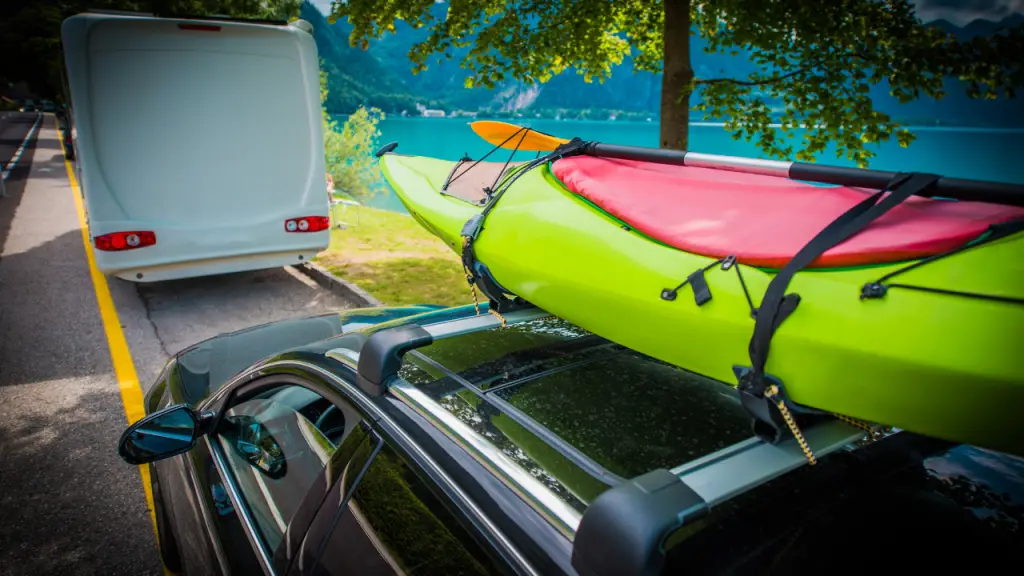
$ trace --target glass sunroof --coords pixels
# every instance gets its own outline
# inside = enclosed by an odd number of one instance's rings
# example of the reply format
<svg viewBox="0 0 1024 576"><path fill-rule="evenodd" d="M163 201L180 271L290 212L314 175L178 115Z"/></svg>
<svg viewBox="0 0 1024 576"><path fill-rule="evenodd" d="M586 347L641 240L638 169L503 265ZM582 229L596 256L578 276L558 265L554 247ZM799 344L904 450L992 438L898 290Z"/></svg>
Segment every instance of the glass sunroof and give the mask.
<svg viewBox="0 0 1024 576"><path fill-rule="evenodd" d="M672 468L750 437L749 421L732 387L661 362L598 337L555 317L444 339L408 354L399 376L418 388L559 492L573 495L565 500L578 508L608 488L534 433L538 425L613 474L628 479L657 468ZM523 425L523 414L534 429Z"/></svg>

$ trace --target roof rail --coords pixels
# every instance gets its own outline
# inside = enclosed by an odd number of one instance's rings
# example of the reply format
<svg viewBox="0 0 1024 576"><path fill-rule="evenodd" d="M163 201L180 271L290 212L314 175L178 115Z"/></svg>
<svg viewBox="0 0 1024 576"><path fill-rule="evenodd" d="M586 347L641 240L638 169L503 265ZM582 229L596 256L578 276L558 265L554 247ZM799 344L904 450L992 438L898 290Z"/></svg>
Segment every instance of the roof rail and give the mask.
<svg viewBox="0 0 1024 576"><path fill-rule="evenodd" d="M624 576L658 574L664 562L665 540L681 528L706 515L712 507L808 463L801 447L794 437L773 445L754 437L670 470L660 469L639 476L607 490L589 505L580 522L573 544L573 566L584 576ZM826 420L804 431L805 439L815 454L826 455L865 437L865 431L837 420Z"/></svg>
<svg viewBox="0 0 1024 576"><path fill-rule="evenodd" d="M504 479L519 494L573 540L572 566L584 576L638 576L658 573L665 561L665 540L709 512L711 508L809 463L799 442L790 435L776 443L768 443L755 436L669 470L661 468L626 481L594 469L589 458L570 458L578 467L612 486L590 503L581 518L515 464L481 447L483 440L416 387L403 383L397 375L405 354L438 340L502 326L502 320L488 313L434 323L411 324L380 330L367 337L359 333L358 352L333 349L325 354L356 367L359 386L370 396L379 396L391 389L395 396L440 425L441 430ZM819 458L868 437L865 430L827 416L802 429L808 448ZM530 307L505 314L506 326L551 316L545 311ZM513 408L517 421L548 442L553 441L540 424ZM556 442L555 449L566 448Z"/></svg>
<svg viewBox="0 0 1024 576"><path fill-rule="evenodd" d="M483 314L425 325L409 324L374 332L362 346L359 352L357 365L358 383L363 392L371 396L379 396L383 394L401 367L404 355L411 350L429 345L434 341L472 332L539 319L551 315L539 308L531 307L506 314L503 321L492 314Z"/></svg>

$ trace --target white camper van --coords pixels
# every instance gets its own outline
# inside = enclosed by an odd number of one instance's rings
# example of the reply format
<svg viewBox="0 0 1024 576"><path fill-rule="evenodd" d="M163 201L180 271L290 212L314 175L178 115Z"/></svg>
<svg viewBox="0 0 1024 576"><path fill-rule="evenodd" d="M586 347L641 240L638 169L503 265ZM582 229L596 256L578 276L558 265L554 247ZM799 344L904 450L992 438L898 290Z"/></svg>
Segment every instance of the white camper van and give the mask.
<svg viewBox="0 0 1024 576"><path fill-rule="evenodd" d="M68 87L75 121L78 170L99 270L127 280L145 282L274 267L304 262L328 246L330 232L319 89L318 55L308 22L272 24L229 20L170 19L128 14L84 13L63 21L62 36Z"/></svg>

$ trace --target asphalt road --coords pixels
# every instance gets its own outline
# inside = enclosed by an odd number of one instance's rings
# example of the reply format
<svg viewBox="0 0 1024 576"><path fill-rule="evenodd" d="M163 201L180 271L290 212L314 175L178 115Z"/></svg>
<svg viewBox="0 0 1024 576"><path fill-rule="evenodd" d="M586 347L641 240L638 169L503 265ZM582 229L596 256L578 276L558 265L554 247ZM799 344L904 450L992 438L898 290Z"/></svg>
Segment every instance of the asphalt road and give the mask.
<svg viewBox="0 0 1024 576"><path fill-rule="evenodd" d="M161 570L138 469L118 459L114 447L127 422L86 260L78 218L52 115L48 116L7 183L10 197L0 199L0 574L159 574ZM348 307L348 303L288 268L150 284L136 284L113 278L107 280L143 391L147 390L170 354L208 337L261 323ZM20 131L21 139L31 125L20 115L0 120L0 159Z"/></svg>

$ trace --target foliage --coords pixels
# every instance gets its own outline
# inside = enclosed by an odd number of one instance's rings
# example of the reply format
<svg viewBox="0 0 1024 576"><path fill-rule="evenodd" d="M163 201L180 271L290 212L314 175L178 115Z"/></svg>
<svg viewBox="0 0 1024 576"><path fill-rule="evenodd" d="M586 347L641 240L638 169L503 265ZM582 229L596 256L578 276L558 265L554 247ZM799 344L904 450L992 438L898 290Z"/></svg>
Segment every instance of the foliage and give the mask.
<svg viewBox="0 0 1024 576"><path fill-rule="evenodd" d="M892 94L902 102L923 97L938 99L945 96L944 81L953 77L964 81L969 96L983 98L1014 97L1014 88L1024 84L1024 71L1018 55L1024 51L1024 26L989 36L963 40L917 19L909 0L838 0L821 4L786 0L623 0L609 3L590 0L469 0L449 4L446 15L439 18L433 0L398 2L351 0L334 4L333 18L346 19L352 27L350 42L363 47L395 30L398 21L428 33L407 52L415 73L425 70L433 58L440 62L460 54L459 64L469 73L465 85L491 88L509 80L530 84L545 82L571 69L588 80L605 81L615 65L631 57L635 71L658 72L669 62L693 76L687 49L664 54L665 4L690 12L688 17L669 24L670 34L686 34L690 22L706 53L720 55L748 54L756 69L740 75L720 77L708 69L700 72L682 93L667 93L662 101L662 119L685 103L692 92L697 110L710 119L724 119L733 137L754 140L767 155L788 157L794 153L794 143L785 138L802 125L809 128L795 155L805 161L834 141L837 153L863 165L874 155L865 145L895 137L906 146L914 136L871 103L870 87L886 81ZM680 128L685 136L687 114L682 113Z"/></svg>
<svg viewBox="0 0 1024 576"><path fill-rule="evenodd" d="M337 208L335 216L351 225L344 229L332 229L330 248L317 256L317 261L333 273L359 286L388 305L422 304L459 305L472 303L470 291L458 256L442 241L428 232L407 214L365 207Z"/></svg>
<svg viewBox="0 0 1024 576"><path fill-rule="evenodd" d="M325 157L328 171L332 176L336 189L353 197L365 199L375 194L378 188L377 184L381 179L379 166L373 154L378 147L377 138L380 134L378 123L386 117L383 112L376 108L360 107L348 117L344 124L339 128L337 121L332 118L326 109L322 109ZM329 93L326 74L322 69L320 73L321 97L321 105L327 100Z"/></svg>

